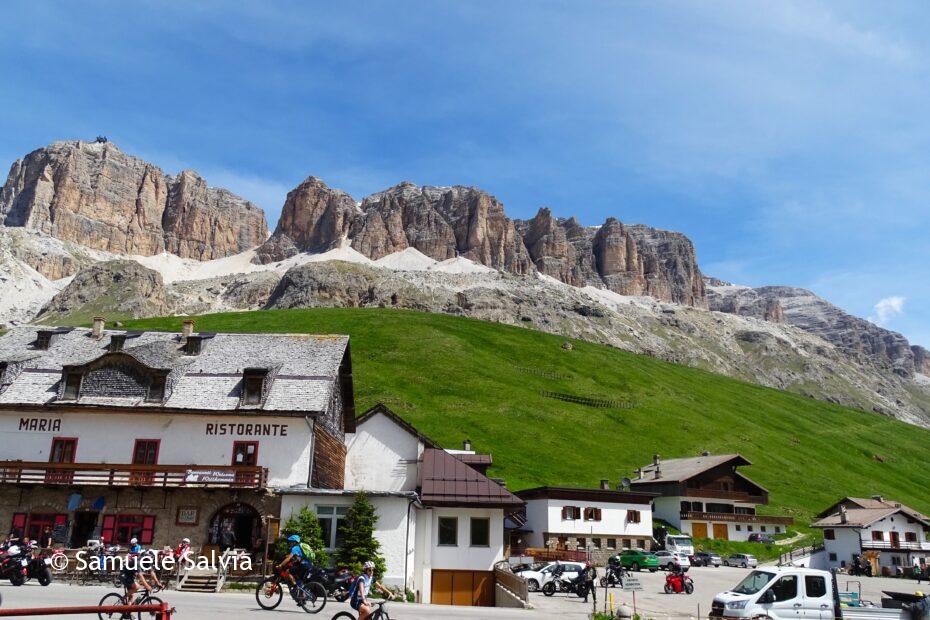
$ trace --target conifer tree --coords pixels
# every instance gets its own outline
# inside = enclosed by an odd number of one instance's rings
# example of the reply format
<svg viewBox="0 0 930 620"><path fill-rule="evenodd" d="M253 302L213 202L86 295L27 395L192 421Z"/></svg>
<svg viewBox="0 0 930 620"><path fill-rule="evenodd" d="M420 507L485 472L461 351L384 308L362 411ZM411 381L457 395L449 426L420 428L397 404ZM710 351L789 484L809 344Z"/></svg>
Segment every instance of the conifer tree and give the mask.
<svg viewBox="0 0 930 620"><path fill-rule="evenodd" d="M335 554L336 564L350 569L356 574L360 574L363 563L371 560L375 565L374 576L376 580L380 580L384 575L386 568L385 560L380 553L380 545L374 536L374 531L378 518L374 507L366 495L361 492L356 495L353 503L347 511L345 518L340 521L341 538L342 542Z"/></svg>
<svg viewBox="0 0 930 620"><path fill-rule="evenodd" d="M301 541L310 545L314 552L313 564L319 566L328 566L328 557L322 537L322 529L316 514L309 507L305 506L298 513L292 514L281 529L281 538L275 546L275 555L279 560L285 558L292 545L286 540L289 535L296 534L301 537Z"/></svg>

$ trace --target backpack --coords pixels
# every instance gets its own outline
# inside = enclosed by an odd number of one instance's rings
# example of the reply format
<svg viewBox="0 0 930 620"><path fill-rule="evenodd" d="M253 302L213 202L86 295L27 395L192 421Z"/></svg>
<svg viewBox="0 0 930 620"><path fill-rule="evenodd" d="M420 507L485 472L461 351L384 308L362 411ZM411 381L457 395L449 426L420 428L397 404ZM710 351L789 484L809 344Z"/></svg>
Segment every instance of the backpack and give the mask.
<svg viewBox="0 0 930 620"><path fill-rule="evenodd" d="M361 600L360 584L362 580L362 576L360 575L354 579L350 587L349 592L350 604L353 608L357 608Z"/></svg>
<svg viewBox="0 0 930 620"><path fill-rule="evenodd" d="M304 558L312 563L315 557L315 553L309 544L305 542L300 542L299 546L304 557Z"/></svg>

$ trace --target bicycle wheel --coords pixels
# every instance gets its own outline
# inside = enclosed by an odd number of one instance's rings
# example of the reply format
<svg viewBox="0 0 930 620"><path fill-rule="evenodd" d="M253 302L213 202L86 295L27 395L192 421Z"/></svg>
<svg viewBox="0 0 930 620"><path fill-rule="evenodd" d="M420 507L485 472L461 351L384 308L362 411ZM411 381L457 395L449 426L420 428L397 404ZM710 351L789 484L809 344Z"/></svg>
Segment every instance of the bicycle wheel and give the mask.
<svg viewBox="0 0 930 620"><path fill-rule="evenodd" d="M117 593L109 593L102 597L97 607L125 605L125 602L123 596ZM118 620L123 617L123 614L114 612L98 612L98 616L99 620Z"/></svg>
<svg viewBox="0 0 930 620"><path fill-rule="evenodd" d="M324 586L318 582L310 582L299 587L303 594L298 601L298 604L305 612L313 614L318 613L325 607L327 600L327 594Z"/></svg>
<svg viewBox="0 0 930 620"><path fill-rule="evenodd" d="M275 609L281 602L283 598L283 589L282 584L273 578L265 578L256 588L255 595L257 603L262 609L269 610Z"/></svg>
<svg viewBox="0 0 930 620"><path fill-rule="evenodd" d="M331 620L339 620L343 619L348 620L356 620L356 616L348 612L343 611L333 616Z"/></svg>
<svg viewBox="0 0 930 620"><path fill-rule="evenodd" d="M163 602L160 598L152 596L144 596L138 604L143 605L156 605L161 606ZM139 612L138 615L139 620L150 620L156 618L159 612Z"/></svg>

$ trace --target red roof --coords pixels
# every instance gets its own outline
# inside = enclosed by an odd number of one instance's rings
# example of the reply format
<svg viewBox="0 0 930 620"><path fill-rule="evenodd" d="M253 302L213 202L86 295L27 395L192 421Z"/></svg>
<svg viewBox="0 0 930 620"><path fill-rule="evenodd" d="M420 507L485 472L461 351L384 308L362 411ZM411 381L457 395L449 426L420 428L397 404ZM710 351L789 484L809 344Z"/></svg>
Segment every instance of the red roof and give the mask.
<svg viewBox="0 0 930 620"><path fill-rule="evenodd" d="M493 481L449 453L440 449L425 449L423 455L423 462L421 470L421 491L420 496L422 505L516 508L523 506L524 502L501 485Z"/></svg>
<svg viewBox="0 0 930 620"><path fill-rule="evenodd" d="M471 466L489 466L493 464L492 457L490 454L455 454L454 457Z"/></svg>

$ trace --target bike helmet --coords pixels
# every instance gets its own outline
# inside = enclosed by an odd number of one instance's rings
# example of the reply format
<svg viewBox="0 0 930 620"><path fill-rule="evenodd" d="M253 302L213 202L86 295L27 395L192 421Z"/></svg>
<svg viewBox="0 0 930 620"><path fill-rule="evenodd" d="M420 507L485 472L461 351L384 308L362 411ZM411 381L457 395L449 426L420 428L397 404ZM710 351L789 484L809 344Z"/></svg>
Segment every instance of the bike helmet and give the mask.
<svg viewBox="0 0 930 620"><path fill-rule="evenodd" d="M133 545L138 543L138 539L134 537L130 539L130 544L134 544Z"/></svg>
<svg viewBox="0 0 930 620"><path fill-rule="evenodd" d="M289 536L287 540L291 542L300 543L301 539L299 535L295 534Z"/></svg>
<svg viewBox="0 0 930 620"><path fill-rule="evenodd" d="M183 538L181 542L185 544L190 544L190 539L185 537L186 538Z"/></svg>
<svg viewBox="0 0 930 620"><path fill-rule="evenodd" d="M373 570L375 567L374 563L371 561L366 561L363 565L363 570L369 570L369 569Z"/></svg>

